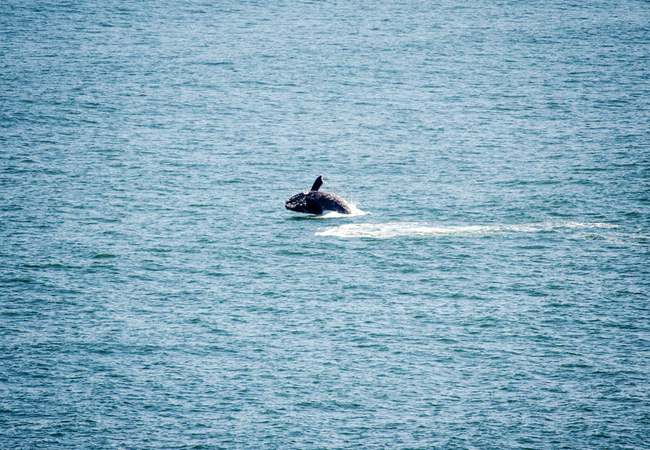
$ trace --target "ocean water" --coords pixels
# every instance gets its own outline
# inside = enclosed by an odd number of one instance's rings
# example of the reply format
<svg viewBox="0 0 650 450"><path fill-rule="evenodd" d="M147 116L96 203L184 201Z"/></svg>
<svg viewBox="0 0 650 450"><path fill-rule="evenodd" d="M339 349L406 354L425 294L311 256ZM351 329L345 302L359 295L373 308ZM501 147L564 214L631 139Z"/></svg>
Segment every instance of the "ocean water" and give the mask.
<svg viewBox="0 0 650 450"><path fill-rule="evenodd" d="M650 448L650 2L638 0L552 1L356 1L2 1L0 9L0 449L299 449ZM286 211L283 200L308 188L322 174L325 190L353 202L364 214L309 216Z"/></svg>

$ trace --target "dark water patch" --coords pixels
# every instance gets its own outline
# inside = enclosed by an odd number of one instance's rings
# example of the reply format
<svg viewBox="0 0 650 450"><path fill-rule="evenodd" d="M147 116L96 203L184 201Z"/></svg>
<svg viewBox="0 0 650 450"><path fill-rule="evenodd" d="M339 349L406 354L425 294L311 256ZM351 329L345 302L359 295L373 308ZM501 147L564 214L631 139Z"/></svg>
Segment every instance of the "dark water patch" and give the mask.
<svg viewBox="0 0 650 450"><path fill-rule="evenodd" d="M108 253L99 253L92 256L92 259L112 259L117 257L116 255Z"/></svg>
<svg viewBox="0 0 650 450"><path fill-rule="evenodd" d="M29 278L23 278L19 277L17 278L10 278L5 281L8 283L28 284L36 283L37 282L33 279Z"/></svg>

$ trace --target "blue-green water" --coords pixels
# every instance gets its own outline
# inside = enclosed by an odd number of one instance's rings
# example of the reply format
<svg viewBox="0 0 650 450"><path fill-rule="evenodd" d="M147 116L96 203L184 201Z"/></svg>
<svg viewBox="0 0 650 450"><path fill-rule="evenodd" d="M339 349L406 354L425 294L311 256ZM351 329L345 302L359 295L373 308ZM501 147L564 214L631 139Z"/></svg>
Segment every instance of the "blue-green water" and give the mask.
<svg viewBox="0 0 650 450"><path fill-rule="evenodd" d="M578 2L558 1L216 2L38 1L7 0L0 5L0 448L208 448L649 448L650 433L650 3L636 0ZM355 203L366 215L316 218L285 211L283 200L310 187L317 175L324 175L324 189Z"/></svg>

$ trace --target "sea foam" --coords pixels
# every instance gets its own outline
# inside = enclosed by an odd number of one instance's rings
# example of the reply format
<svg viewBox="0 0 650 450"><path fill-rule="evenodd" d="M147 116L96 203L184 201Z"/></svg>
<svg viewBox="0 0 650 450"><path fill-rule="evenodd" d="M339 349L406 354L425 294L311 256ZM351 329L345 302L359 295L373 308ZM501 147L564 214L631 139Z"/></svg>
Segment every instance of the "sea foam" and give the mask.
<svg viewBox="0 0 650 450"><path fill-rule="evenodd" d="M559 229L617 228L618 226L604 223L586 223L565 221L563 222L550 222L523 224L501 225L480 225L450 226L427 224L415 222L394 222L373 224L369 223L359 224L345 224L324 229L315 234L321 236L332 236L346 238L371 238L382 239L406 236L407 237L418 237L452 235L474 235L516 232L540 232L551 231Z"/></svg>

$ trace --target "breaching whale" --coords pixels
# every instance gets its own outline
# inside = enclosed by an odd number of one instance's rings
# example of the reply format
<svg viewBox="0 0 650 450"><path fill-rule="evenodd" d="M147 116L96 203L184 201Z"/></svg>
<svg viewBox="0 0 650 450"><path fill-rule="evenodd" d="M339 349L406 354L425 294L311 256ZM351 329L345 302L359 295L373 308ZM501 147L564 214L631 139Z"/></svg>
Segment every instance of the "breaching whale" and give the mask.
<svg viewBox="0 0 650 450"><path fill-rule="evenodd" d="M352 214L354 210L353 206L343 199L335 195L324 192L319 192L319 189L323 183L321 175L315 181L309 192L299 193L286 200L285 205L286 209L297 212L320 215L327 211L332 211L344 214Z"/></svg>

